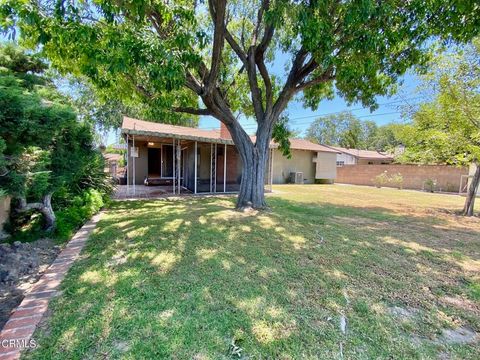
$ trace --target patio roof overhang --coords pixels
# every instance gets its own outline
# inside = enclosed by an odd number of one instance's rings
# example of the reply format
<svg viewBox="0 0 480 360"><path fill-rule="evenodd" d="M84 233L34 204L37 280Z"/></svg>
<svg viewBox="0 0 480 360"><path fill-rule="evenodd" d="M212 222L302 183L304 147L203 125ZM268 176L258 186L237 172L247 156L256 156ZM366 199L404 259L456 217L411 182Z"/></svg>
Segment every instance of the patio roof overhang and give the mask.
<svg viewBox="0 0 480 360"><path fill-rule="evenodd" d="M122 128L122 134L148 137L163 138L173 139L180 140L185 140L201 142L214 143L221 144L234 145L233 140L221 138L204 137L192 135L179 134L160 132L141 130L135 130Z"/></svg>

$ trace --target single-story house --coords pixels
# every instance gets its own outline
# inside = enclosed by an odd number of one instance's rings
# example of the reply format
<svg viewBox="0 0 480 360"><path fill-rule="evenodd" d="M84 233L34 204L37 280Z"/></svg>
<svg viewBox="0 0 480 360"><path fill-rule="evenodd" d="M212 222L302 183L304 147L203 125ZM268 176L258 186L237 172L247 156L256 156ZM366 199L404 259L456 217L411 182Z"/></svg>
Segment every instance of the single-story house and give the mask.
<svg viewBox="0 0 480 360"><path fill-rule="evenodd" d="M106 168L104 170L105 172L110 174L113 178L116 178L119 170L119 165L121 158L122 160L122 156L121 154L113 153L103 153L103 158L104 156Z"/></svg>
<svg viewBox="0 0 480 360"><path fill-rule="evenodd" d="M242 165L240 157L226 127L222 123L219 130L210 130L156 123L124 117L121 132L127 144L127 184L146 185L170 185L175 193L182 191L201 193L233 192L238 191L242 173ZM270 146L270 154L265 178L267 185L291 182L300 183L333 182L336 177L336 150L301 139L291 139L291 158L283 157L277 146L273 141Z"/></svg>
<svg viewBox="0 0 480 360"><path fill-rule="evenodd" d="M338 152L336 162L337 166L352 165L383 164L388 164L393 163L394 159L393 155L376 151L367 150L353 149L346 148L333 146L327 146L330 148Z"/></svg>

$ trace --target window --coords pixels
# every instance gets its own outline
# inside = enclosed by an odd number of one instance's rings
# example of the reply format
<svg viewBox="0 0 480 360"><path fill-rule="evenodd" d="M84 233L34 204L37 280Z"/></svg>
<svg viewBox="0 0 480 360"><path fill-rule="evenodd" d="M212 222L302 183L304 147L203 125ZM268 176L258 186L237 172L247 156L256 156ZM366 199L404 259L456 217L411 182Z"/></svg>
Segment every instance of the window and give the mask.
<svg viewBox="0 0 480 360"><path fill-rule="evenodd" d="M341 167L345 165L343 164L346 162L342 161L336 161L336 163L337 167Z"/></svg>

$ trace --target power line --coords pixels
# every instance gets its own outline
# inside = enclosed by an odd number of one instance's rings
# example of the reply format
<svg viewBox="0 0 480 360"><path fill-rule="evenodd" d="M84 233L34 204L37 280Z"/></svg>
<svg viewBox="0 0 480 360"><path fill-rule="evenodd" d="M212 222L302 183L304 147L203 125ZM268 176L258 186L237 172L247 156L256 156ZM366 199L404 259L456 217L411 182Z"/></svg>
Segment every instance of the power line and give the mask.
<svg viewBox="0 0 480 360"><path fill-rule="evenodd" d="M298 117L292 118L289 119L289 123L293 125L302 125L311 124L311 122L304 122L296 123L295 120L300 120L310 118L314 118L326 116L331 115L339 114L343 112L350 112L364 110L366 109L363 107L359 107L357 108L326 113L320 113ZM402 99L380 104L377 105L384 106L408 101L409 100L413 100L418 99L425 98L425 96L419 96L415 97ZM362 115L356 117L358 118L366 118L370 117L383 116L395 114L400 114L400 111L395 111L394 112L382 113L378 114L374 114ZM255 130L258 125L247 125L242 127L246 130ZM219 128L217 127L210 127L206 128L201 128L207 130L214 130ZM418 105L417 103L413 105Z"/></svg>

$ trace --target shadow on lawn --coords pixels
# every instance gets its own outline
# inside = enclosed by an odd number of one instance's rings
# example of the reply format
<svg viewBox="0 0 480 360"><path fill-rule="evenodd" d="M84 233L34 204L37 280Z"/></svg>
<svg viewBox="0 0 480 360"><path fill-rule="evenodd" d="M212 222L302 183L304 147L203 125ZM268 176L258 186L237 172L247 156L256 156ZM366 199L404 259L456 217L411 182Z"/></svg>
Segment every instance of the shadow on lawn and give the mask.
<svg viewBox="0 0 480 360"><path fill-rule="evenodd" d="M121 202L112 204L108 216L99 223L84 252L85 257L74 266L63 285L64 295L55 301L53 314L40 337L40 348L28 354L33 358L79 358L116 357L200 359L228 357L238 358L233 350L242 349L242 355L258 358L338 357L340 343L345 357L383 358L428 356L445 350L443 345L428 341L413 343L412 336L419 339L432 338L446 322L445 316L449 314L477 329L480 325L478 312L444 304L439 300L444 296L466 296L468 290L466 266L474 266L479 260L478 243L469 238L480 234L473 232L453 241L443 241L441 237L456 236L434 227L440 220L404 217L378 208L357 209L339 206L304 204L277 198L269 199L273 211L256 215L233 211L233 200L224 198ZM394 305L416 310L417 317L401 324L387 312ZM339 326L340 314L348 318L348 333L344 335ZM475 354L479 349L467 345L456 350Z"/></svg>

